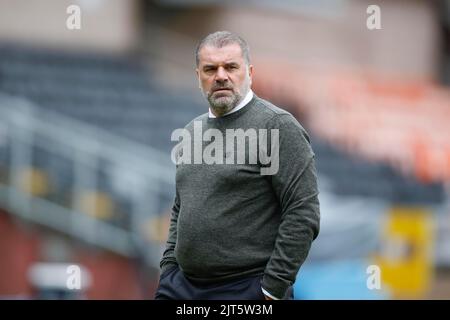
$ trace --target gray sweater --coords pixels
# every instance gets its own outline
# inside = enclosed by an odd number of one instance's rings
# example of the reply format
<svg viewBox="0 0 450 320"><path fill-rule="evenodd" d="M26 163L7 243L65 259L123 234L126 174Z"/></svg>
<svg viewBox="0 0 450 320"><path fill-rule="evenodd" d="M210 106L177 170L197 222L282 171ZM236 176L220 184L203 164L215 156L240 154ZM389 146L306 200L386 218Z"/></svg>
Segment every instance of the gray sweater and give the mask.
<svg viewBox="0 0 450 320"><path fill-rule="evenodd" d="M207 113L196 118L185 127L194 138L194 122L201 123L203 132L211 128L217 129L225 135L226 129L279 129L279 168L277 174L262 176L260 168L266 166L259 161L251 164L247 157L245 164L226 164L225 160L220 164L177 164L176 191L166 249L160 264L163 272L176 263L189 280L207 283L254 275L263 275L262 287L276 297L282 299L288 287L292 285L300 268L307 256L313 241L319 233L320 216L317 180L314 158L307 133L292 115L255 95L247 106L231 114L217 118L209 118ZM211 141L206 141L201 146L206 147ZM227 157L224 145L223 156Z"/></svg>

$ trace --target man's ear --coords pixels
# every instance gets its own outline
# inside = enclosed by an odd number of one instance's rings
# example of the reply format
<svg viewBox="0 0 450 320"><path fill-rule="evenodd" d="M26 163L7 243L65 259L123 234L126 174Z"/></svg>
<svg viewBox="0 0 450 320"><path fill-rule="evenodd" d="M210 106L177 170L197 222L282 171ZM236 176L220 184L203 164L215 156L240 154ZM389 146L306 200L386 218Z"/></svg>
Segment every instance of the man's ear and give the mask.
<svg viewBox="0 0 450 320"><path fill-rule="evenodd" d="M252 84L253 70L253 65L249 65L248 68L248 72L250 81L250 85Z"/></svg>
<svg viewBox="0 0 450 320"><path fill-rule="evenodd" d="M198 80L200 90L201 88L201 81L200 80L199 69L197 68L195 69Z"/></svg>

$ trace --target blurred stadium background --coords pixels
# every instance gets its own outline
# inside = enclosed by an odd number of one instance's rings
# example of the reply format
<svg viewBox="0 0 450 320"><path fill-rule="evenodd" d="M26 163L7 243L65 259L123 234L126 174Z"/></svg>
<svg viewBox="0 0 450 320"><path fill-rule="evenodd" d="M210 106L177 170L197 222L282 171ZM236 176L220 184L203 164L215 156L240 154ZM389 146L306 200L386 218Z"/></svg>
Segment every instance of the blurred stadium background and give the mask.
<svg viewBox="0 0 450 320"><path fill-rule="evenodd" d="M0 0L0 298L7 299L151 299L158 282L160 257L165 243L174 190L174 166L170 160L171 132L207 110L194 73L194 46L204 35L217 30L230 30L242 35L249 42L255 70L254 92L293 113L310 133L318 164L323 229L295 283L296 299L449 299L450 295L450 1L369 0L228 1L226 5L216 0L44 0L40 1ZM76 264L82 268L82 291L66 289L66 266ZM381 30L367 30L367 8L374 3L381 8ZM81 30L69 30L66 26L69 5L81 7ZM370 290L367 285L373 275L369 266L376 265L381 272L381 287Z"/></svg>

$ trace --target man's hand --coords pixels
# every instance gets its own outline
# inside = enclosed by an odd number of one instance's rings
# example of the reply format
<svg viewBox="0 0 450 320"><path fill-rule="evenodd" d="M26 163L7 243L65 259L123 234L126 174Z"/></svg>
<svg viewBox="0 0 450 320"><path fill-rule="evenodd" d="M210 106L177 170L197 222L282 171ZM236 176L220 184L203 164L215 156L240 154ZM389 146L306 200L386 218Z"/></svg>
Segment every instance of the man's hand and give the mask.
<svg viewBox="0 0 450 320"><path fill-rule="evenodd" d="M265 295L265 300L273 300L273 299Z"/></svg>

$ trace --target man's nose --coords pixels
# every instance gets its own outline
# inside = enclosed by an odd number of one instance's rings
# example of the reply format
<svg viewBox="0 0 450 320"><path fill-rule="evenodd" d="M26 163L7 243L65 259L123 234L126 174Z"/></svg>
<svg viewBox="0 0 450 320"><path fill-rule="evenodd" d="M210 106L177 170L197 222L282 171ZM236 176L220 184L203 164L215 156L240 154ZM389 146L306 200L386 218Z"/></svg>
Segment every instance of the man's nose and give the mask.
<svg viewBox="0 0 450 320"><path fill-rule="evenodd" d="M228 81L228 75L226 71L223 67L219 67L217 70L216 76L215 78L216 82L221 83Z"/></svg>

